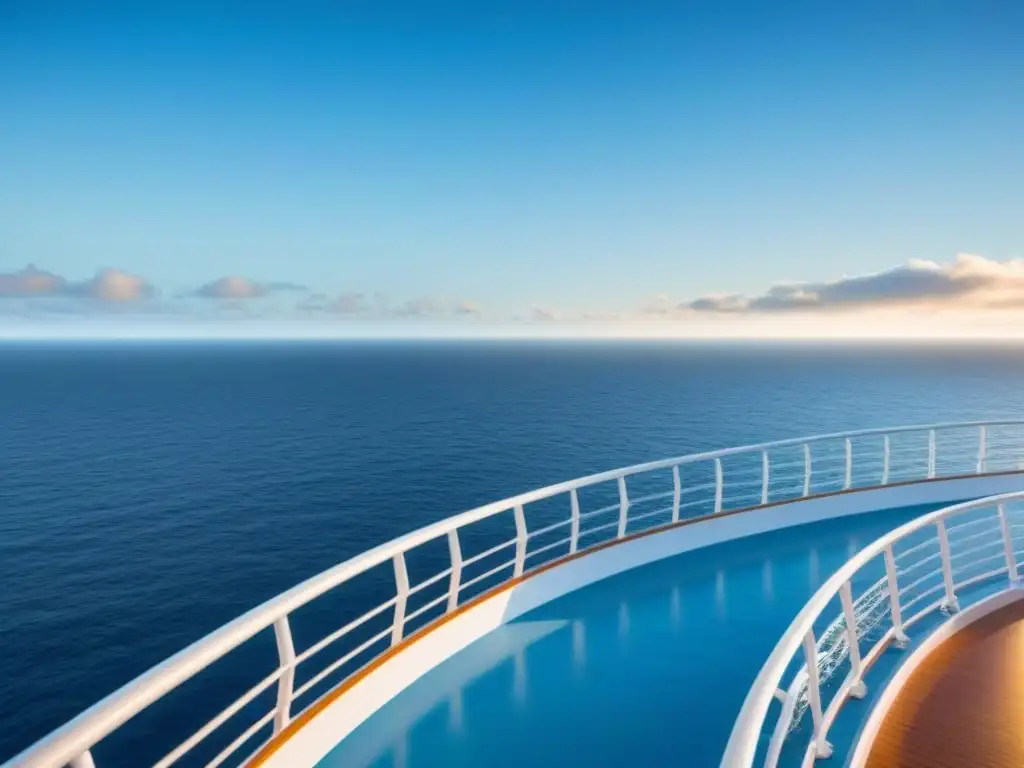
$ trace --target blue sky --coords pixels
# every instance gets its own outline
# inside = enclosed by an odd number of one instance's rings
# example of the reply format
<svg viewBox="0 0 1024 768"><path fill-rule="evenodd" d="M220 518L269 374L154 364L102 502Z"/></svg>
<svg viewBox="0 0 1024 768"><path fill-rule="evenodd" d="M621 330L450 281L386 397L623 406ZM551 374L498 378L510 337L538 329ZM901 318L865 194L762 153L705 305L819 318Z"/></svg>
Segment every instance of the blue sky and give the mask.
<svg viewBox="0 0 1024 768"><path fill-rule="evenodd" d="M702 335L712 326L742 335L777 326L784 335L856 324L877 307L904 312L968 311L998 328L1024 295L1024 213L1024 5L1010 2L745 2L536 3L511 4L266 3L160 4L29 3L0 12L0 335L142 330L290 334L430 333L439 328L572 334L587 324L605 334ZM861 301L824 299L848 294L843 278L873 276ZM778 283L784 295L802 297L779 312Z"/></svg>

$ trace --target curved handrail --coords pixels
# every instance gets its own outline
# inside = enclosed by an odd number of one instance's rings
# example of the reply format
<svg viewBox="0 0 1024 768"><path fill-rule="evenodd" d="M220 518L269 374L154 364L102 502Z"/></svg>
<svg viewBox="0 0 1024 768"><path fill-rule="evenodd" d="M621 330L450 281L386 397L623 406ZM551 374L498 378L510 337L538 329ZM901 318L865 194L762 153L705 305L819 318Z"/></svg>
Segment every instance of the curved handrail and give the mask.
<svg viewBox="0 0 1024 768"><path fill-rule="evenodd" d="M967 453L973 465L955 475L992 473L999 457L988 452L986 430L998 427L1021 427L1024 420L955 422L857 430L760 443L664 459L594 474L529 491L472 509L400 536L326 570L262 604L202 638L114 692L13 759L11 764L20 768L58 768L66 764L92 766L91 748L128 720L260 632L274 627L281 665L269 682L279 685L278 711L274 713L274 735L280 732L290 720L295 668L302 658L296 659L288 618L293 611L368 570L393 560L396 586L393 645L401 641L406 620L404 603L411 593L404 554L428 542L448 536L451 552L451 588L446 611L457 609L462 592L471 582L458 582L463 566L470 563L459 550L459 531L494 515L513 512L517 536L506 544L515 546L515 559L490 572L512 567L512 579L531 569L524 567L531 536L545 531L528 532L523 509L529 504L569 493L571 504L571 516L545 530L569 524L572 534L558 544L568 544L569 553L585 550L579 540L592 532L616 526L616 521L582 531L579 490L612 482L618 485L618 504L586 514L609 512L618 515L616 538L624 538L628 524L646 517L671 514L672 524L682 518L681 509L697 502L681 503L683 493L708 487L684 488L680 478L680 466L711 462L715 471L714 496L699 499L713 514L768 503L773 482L796 479L770 472L770 452L802 445L804 452L801 492L789 490L774 502L812 496L812 446L841 439L845 444L845 466L826 471L845 471L841 486L829 490L854 488L852 441L863 437L884 436L881 481L870 486L887 485L898 464L890 459L889 437L927 433L927 467L911 469L915 479L937 479L948 475L936 472L936 433L977 429L976 453ZM672 469L674 490L630 500L626 481L640 474ZM762 461L757 478L727 485L723 473L723 459L760 453ZM629 515L632 506L671 495L672 504L643 515ZM740 496L751 503L729 504L723 496L726 488L756 486ZM1017 462L1024 457L1024 435L1015 435L1020 447L1011 456ZM182 753L172 751L160 765L171 765ZM532 569L546 561L537 560Z"/></svg>
<svg viewBox="0 0 1024 768"><path fill-rule="evenodd" d="M878 538L841 566L814 594L795 618L775 647L752 684L731 733L721 764L725 768L746 768L753 766L771 703L776 698L783 699L783 708L764 764L770 768L775 766L796 700L795 692L803 685L820 687L816 675L818 645L813 638L814 623L838 595L844 603L843 592L850 596L850 581L866 566L881 555L885 557L886 574L880 581L888 585L891 627L877 642L868 656L878 654L889 641L906 642L905 629L928 613L941 608L951 611L958 610L956 589L1009 573L1011 585L1017 578L1017 557L1006 516L1005 505L1024 501L1024 492L1011 492L953 505L921 516ZM936 539L942 584L931 591L942 591L942 599L929 605L907 622L901 618L900 604L903 593L898 586L893 545L934 526L938 532ZM949 533L944 522L967 513L995 509L993 532L999 534L988 544L1000 548L1005 564L959 583L954 582L952 560L958 556L951 551ZM856 664L851 658L851 673L836 695L839 700L831 712L821 712L821 702L812 705L813 734L807 749L827 758L832 749L825 740L828 728L847 695L863 695L863 674L870 665L860 658L860 619L844 605L840 620L848 653L851 645L856 644ZM793 684L786 691L778 687L801 648L810 659L810 649L815 650L815 664L808 664L796 674ZM818 698L821 692L815 689L808 698ZM972 527L980 520L962 524ZM979 533L965 538L977 540ZM865 595L880 583L875 582ZM847 628L856 627L853 635Z"/></svg>

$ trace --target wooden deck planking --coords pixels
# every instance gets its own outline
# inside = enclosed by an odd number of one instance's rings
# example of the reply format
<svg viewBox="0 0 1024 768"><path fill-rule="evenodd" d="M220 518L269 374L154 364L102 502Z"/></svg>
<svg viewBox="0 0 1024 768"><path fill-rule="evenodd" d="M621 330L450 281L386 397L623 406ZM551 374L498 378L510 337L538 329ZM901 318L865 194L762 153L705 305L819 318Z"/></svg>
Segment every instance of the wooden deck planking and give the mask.
<svg viewBox="0 0 1024 768"><path fill-rule="evenodd" d="M912 675L894 703L877 736L868 759L867 768L1021 768L1024 764L1024 600L994 612L957 633L931 653Z"/></svg>

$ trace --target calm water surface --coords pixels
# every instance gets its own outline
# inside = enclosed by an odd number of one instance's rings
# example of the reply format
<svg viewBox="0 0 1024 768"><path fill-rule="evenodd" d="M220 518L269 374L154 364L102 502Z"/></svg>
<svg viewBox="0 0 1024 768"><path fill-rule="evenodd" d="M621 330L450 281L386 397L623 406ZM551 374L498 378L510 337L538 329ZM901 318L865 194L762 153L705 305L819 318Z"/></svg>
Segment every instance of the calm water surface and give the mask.
<svg viewBox="0 0 1024 768"><path fill-rule="evenodd" d="M433 520L533 487L616 466L717 447L852 428L932 421L1024 417L1024 350L1017 348L810 348L668 345L282 344L0 345L0 678L11 695L0 697L0 760L5 759L128 680L231 618L299 581L372 545ZM106 765L140 765L145 722Z"/></svg>

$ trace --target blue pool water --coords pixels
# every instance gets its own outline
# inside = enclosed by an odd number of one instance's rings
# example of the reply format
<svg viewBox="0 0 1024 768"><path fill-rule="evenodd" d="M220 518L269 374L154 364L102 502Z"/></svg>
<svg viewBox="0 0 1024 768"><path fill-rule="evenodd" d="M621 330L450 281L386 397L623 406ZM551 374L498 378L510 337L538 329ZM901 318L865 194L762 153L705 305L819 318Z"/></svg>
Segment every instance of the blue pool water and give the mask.
<svg viewBox="0 0 1024 768"><path fill-rule="evenodd" d="M1024 416L1024 352L1019 348L898 348L581 344L125 344L0 344L0 679L13 695L0 697L0 762L151 666L232 618L296 583L368 547L436 519L533 487L625 464L731 445L867 426ZM141 718L97 751L103 768L133 767L152 760L200 706L170 702L153 722ZM585 615L588 680L597 661L619 651L599 630L603 621L618 628L620 606ZM690 590L709 589L706 560L704 581L680 583L680 627L696 634L705 618L691 604ZM572 630L563 626L529 649L527 696L541 675L530 670L545 648L571 647ZM646 603L634 596L625 611L632 628L658 605L669 622L670 583ZM270 669L244 662L197 696L201 705L211 692L238 693L249 672ZM776 595L810 587L780 563L771 574ZM723 577L738 644L746 614L730 575ZM688 698L675 701L679 738L703 717ZM645 697L616 677L625 718ZM298 629L307 639L335 628L335 616L323 616ZM607 713L581 703L593 736L600 740ZM475 704L462 708L468 734L477 716ZM569 712L565 733L585 725ZM821 550L819 565L823 573L831 556ZM552 613L546 621L571 621Z"/></svg>
<svg viewBox="0 0 1024 768"><path fill-rule="evenodd" d="M674 557L600 582L539 608L477 642L425 676L369 719L319 763L320 768L422 768L426 766L529 766L716 765L751 682L788 624L814 591L850 555L889 529L936 507L912 507L798 527Z"/></svg>

